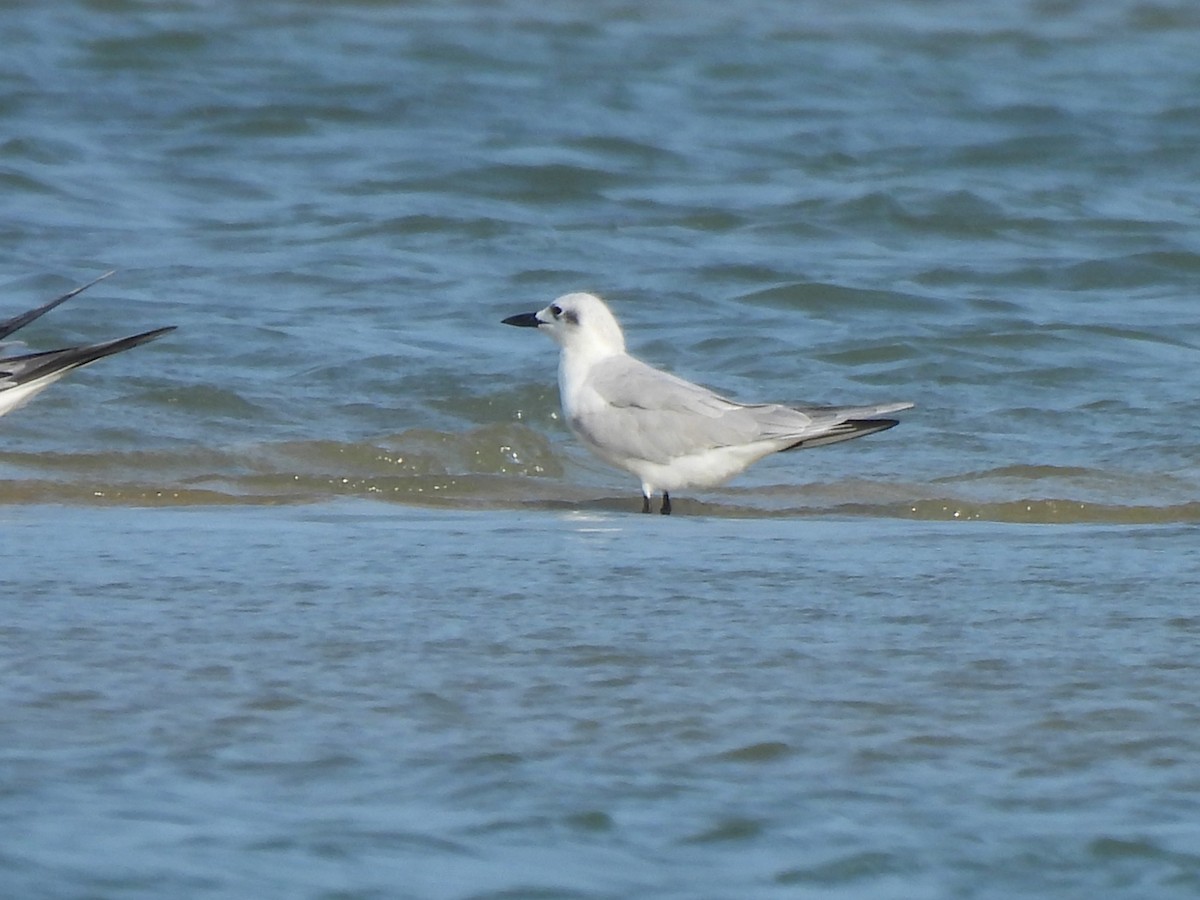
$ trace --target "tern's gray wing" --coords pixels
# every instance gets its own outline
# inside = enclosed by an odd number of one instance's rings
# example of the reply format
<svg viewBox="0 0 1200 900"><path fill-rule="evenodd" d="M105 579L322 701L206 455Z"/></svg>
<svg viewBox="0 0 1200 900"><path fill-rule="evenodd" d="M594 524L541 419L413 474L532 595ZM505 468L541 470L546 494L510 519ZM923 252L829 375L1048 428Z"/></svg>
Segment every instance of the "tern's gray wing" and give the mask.
<svg viewBox="0 0 1200 900"><path fill-rule="evenodd" d="M621 355L594 365L583 387L600 399L598 406L581 408L570 424L587 440L611 454L659 463L720 447L743 446L762 442L780 444L778 448L812 446L846 440L896 423L890 422L865 423L872 417L912 407L910 402L851 407L810 406L797 408L774 404L745 404L725 398L703 387L654 368L634 358Z"/></svg>
<svg viewBox="0 0 1200 900"><path fill-rule="evenodd" d="M656 369L631 357L621 355L594 365L583 387L601 402L595 406L583 405L571 424L590 443L626 458L641 459L664 464L680 457L720 447L739 446L772 439L781 431L789 434L812 424L810 416L781 407L744 405L722 397L705 388ZM785 418L787 424L774 419Z"/></svg>
<svg viewBox="0 0 1200 900"><path fill-rule="evenodd" d="M36 308L6 320L0 321L0 341L4 338L37 319L60 304L70 299L100 281L111 276L115 272L109 271L90 282L74 289Z"/></svg>

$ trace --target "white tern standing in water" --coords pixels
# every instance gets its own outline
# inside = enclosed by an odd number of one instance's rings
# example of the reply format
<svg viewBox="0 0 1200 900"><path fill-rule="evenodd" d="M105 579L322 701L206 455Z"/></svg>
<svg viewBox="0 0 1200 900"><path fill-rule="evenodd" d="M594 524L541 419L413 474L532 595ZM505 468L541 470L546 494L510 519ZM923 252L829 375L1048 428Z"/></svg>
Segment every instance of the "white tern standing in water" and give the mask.
<svg viewBox="0 0 1200 900"><path fill-rule="evenodd" d="M0 355L0 417L26 403L34 396L73 370L148 341L174 330L172 326L101 343L65 348L43 352L9 356ZM0 340L40 317L47 312L113 273L109 272L92 281L32 310L0 322Z"/></svg>
<svg viewBox="0 0 1200 900"><path fill-rule="evenodd" d="M670 492L686 487L719 485L771 453L839 442L891 428L898 420L875 417L913 407L907 402L851 407L791 407L774 404L746 404L725 398L705 388L655 368L627 354L620 325L602 299L584 292L564 295L540 311L505 318L502 324L538 328L551 336L561 347L558 377L563 414L575 435L601 459L640 478L644 513L650 512L652 495L661 490L663 515L671 512Z"/></svg>

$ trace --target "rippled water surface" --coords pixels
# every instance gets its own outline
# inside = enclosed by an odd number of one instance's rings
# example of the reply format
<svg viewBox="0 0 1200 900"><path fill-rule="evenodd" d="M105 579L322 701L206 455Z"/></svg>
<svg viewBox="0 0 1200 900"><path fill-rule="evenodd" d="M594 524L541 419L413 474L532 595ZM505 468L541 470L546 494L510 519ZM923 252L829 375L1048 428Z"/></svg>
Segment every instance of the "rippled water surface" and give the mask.
<svg viewBox="0 0 1200 900"><path fill-rule="evenodd" d="M0 528L7 559L0 633L0 888L12 896L613 897L1183 897L1200 895L1200 795L1195 662L1200 393L1200 12L1185 2L610 3L168 2L11 3L0 12L0 319L116 268L119 272L17 335L36 350L177 324L176 333L76 374L0 421ZM852 444L769 459L726 487L678 496L672 519L639 516L638 484L581 451L559 420L551 343L498 321L580 288L608 297L639 356L740 398L843 403L913 400L899 428Z"/></svg>

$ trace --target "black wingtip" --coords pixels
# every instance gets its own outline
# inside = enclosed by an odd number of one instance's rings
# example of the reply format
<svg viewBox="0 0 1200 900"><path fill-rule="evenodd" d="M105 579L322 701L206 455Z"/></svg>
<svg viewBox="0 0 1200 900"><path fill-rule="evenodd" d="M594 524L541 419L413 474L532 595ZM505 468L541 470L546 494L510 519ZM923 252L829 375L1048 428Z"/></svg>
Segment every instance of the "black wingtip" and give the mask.
<svg viewBox="0 0 1200 900"><path fill-rule="evenodd" d="M130 336L94 345L89 348L80 348L84 350L90 349L101 352L94 358L97 359L120 352L151 341L176 330L178 326L165 326Z"/></svg>
<svg viewBox="0 0 1200 900"><path fill-rule="evenodd" d="M22 381L29 381L53 372L76 369L148 342L176 330L176 326L168 326L125 337L99 343L42 352L15 357L7 357L2 361L11 364L19 363L24 364L20 377Z"/></svg>
<svg viewBox="0 0 1200 900"><path fill-rule="evenodd" d="M110 270L88 282L42 305L17 316L0 322L0 339L4 338L39 318L62 303L76 296L101 281L115 274L116 270Z"/></svg>
<svg viewBox="0 0 1200 900"><path fill-rule="evenodd" d="M785 450L803 449L836 443L857 438L887 430L899 424L899 419L849 419L840 423L825 433L809 439L802 440L785 448Z"/></svg>

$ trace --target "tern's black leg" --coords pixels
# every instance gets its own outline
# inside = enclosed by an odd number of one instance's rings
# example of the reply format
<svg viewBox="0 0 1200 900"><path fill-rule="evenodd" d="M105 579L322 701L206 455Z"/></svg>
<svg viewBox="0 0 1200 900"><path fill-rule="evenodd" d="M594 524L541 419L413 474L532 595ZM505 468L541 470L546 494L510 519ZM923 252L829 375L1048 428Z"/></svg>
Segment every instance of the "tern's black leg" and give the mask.
<svg viewBox="0 0 1200 900"><path fill-rule="evenodd" d="M646 495L643 495L643 503L642 512L643 514L650 513L651 511L650 497Z"/></svg>
<svg viewBox="0 0 1200 900"><path fill-rule="evenodd" d="M670 498L668 492L664 491L662 503L660 511L661 515L670 515L672 510Z"/></svg>

